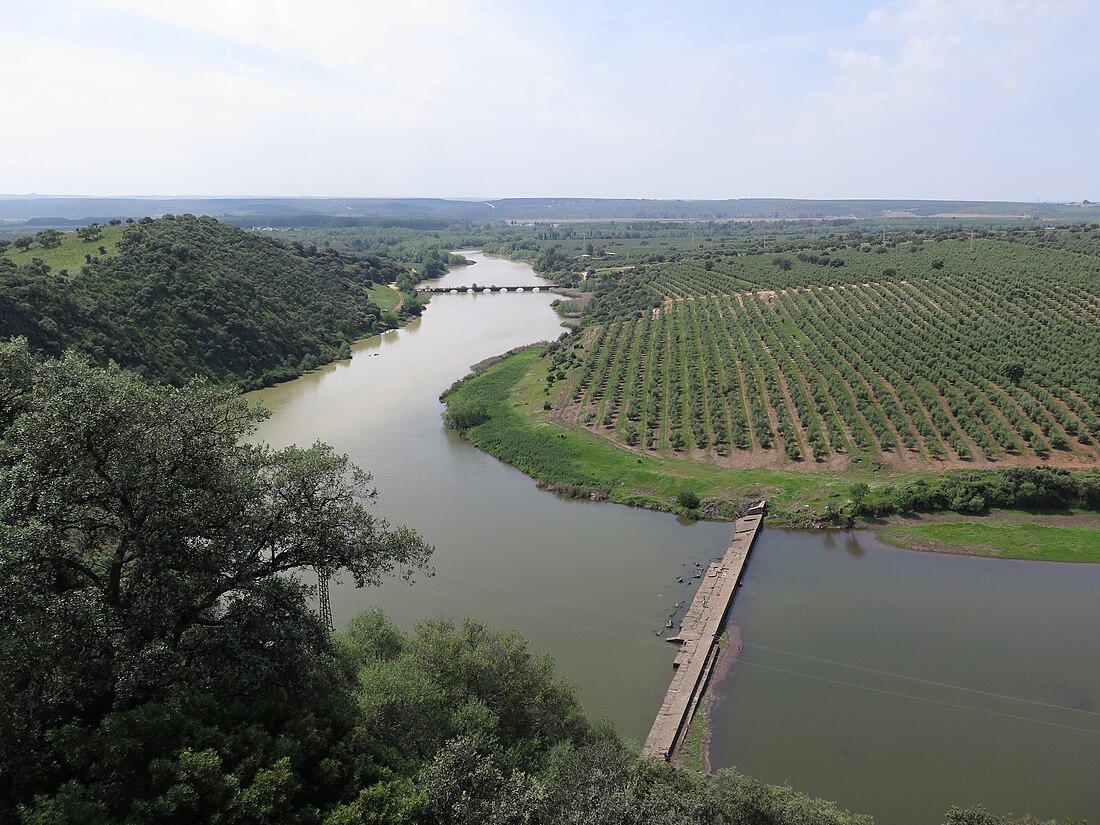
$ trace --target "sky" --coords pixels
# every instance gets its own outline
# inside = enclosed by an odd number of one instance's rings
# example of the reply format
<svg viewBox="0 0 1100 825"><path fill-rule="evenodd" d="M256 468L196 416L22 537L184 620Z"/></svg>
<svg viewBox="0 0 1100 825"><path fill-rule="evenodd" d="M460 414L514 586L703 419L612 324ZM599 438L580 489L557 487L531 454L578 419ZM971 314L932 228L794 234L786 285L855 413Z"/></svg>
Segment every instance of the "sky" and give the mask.
<svg viewBox="0 0 1100 825"><path fill-rule="evenodd" d="M1100 0L685 0L654 2L443 0L0 0L0 192L102 195L266 195L458 197L825 198L901 198L1070 201L1100 197Z"/></svg>

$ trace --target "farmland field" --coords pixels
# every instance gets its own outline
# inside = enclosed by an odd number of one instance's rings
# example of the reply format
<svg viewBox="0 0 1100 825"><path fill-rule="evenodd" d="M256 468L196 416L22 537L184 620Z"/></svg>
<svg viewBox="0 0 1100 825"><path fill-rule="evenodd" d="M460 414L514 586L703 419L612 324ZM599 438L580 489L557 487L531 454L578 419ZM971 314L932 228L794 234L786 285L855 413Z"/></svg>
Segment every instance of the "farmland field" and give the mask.
<svg viewBox="0 0 1100 825"><path fill-rule="evenodd" d="M1100 465L1100 230L1094 226L1062 230L915 233L889 239L873 237L784 238L781 243L745 246L696 244L655 253L636 245L606 270L587 264L586 287L596 292L579 330L550 347L542 363L552 419L587 428L641 453L681 456L726 467L906 471L1041 464L1080 469Z"/></svg>

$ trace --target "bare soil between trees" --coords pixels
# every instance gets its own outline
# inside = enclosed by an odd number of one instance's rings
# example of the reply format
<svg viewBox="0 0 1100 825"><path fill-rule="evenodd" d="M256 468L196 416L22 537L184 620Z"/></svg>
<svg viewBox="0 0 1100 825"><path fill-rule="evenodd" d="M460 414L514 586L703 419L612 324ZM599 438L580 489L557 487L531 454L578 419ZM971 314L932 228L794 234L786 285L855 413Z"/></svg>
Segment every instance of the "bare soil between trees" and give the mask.
<svg viewBox="0 0 1100 825"><path fill-rule="evenodd" d="M732 447L723 455L712 449L702 450L689 445L681 451L654 450L626 445L617 437L616 429L594 422L584 423L584 416L596 413L597 404L577 405L552 410L548 417L554 422L586 429L611 441L623 449L659 458L674 457L726 469L768 469L813 473L836 474L848 471L883 471L885 475L924 471L942 472L963 469L993 470L1006 467L1043 465L1074 471L1100 467L1100 460L1087 458L1067 451L1052 451L1044 460L1033 455L1006 453L994 458L976 456L968 459L950 458L928 458L909 448L853 456L846 453L834 452L819 461L807 457L792 461L778 447L745 449Z"/></svg>

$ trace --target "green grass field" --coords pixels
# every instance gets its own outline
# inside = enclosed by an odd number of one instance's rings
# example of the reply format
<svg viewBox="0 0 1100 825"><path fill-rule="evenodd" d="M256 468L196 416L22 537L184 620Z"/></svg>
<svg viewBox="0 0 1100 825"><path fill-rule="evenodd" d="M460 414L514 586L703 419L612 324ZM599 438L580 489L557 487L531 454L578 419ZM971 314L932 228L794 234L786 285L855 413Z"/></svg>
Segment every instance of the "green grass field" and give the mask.
<svg viewBox="0 0 1100 825"><path fill-rule="evenodd" d="M393 310L399 305L402 296L400 292L385 285L376 284L370 287L368 291L371 300L383 310Z"/></svg>
<svg viewBox="0 0 1100 825"><path fill-rule="evenodd" d="M952 522L912 525L893 525L883 528L878 535L885 541L903 548L952 551L984 556L1068 562L1085 562L1100 563L1100 531L1089 527L1036 523L1021 518L1008 520Z"/></svg>
<svg viewBox="0 0 1100 825"><path fill-rule="evenodd" d="M108 257L118 253L118 245L126 226L104 226L101 240L83 241L73 232L65 232L60 246L45 250L37 244L25 251L9 249L3 254L20 266L29 263L35 258L40 258L56 273L65 268L74 276L86 262L85 256ZM106 251L106 255L102 255L98 250L101 245ZM27 235L34 234L28 230Z"/></svg>

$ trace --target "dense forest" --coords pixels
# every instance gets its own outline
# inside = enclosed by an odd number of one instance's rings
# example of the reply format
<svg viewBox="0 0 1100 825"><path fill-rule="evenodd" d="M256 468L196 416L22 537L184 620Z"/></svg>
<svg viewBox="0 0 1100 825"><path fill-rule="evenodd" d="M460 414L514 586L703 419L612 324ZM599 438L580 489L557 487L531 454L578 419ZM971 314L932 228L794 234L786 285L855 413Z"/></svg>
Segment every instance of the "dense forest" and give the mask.
<svg viewBox="0 0 1100 825"><path fill-rule="evenodd" d="M0 684L0 824L103 825L110 823L420 823L424 825L534 825L544 823L737 823L741 825L864 825L868 819L729 770L708 776L641 757L606 725L587 720L572 688L515 633L492 631L477 622L428 619L406 634L377 611L362 615L343 633L332 637L308 605L311 590L296 573L312 568L344 572L365 587L391 575L409 579L428 567L432 550L412 529L390 526L371 514L369 478L324 446L278 450L246 442L258 415L230 390L155 385L116 365L101 369L73 352L59 360L43 359L16 341L0 345ZM948 812L948 825L997 825L1005 820L976 809Z"/></svg>
<svg viewBox="0 0 1100 825"><path fill-rule="evenodd" d="M24 336L35 349L55 356L70 348L86 353L101 365L111 361L168 384L181 385L195 376L248 388L283 380L347 353L350 341L398 324L397 316L382 311L367 292L372 286L399 281L411 288L411 274L387 255L340 252L298 242L284 244L211 219L184 215L142 220L124 227L115 252L92 239L79 269L51 269L45 247L36 258L36 244L25 251L32 259L20 265L9 255L0 255L0 337ZM401 306L403 314L418 313L422 307L409 295ZM41 245L58 242L36 236L25 239Z"/></svg>

